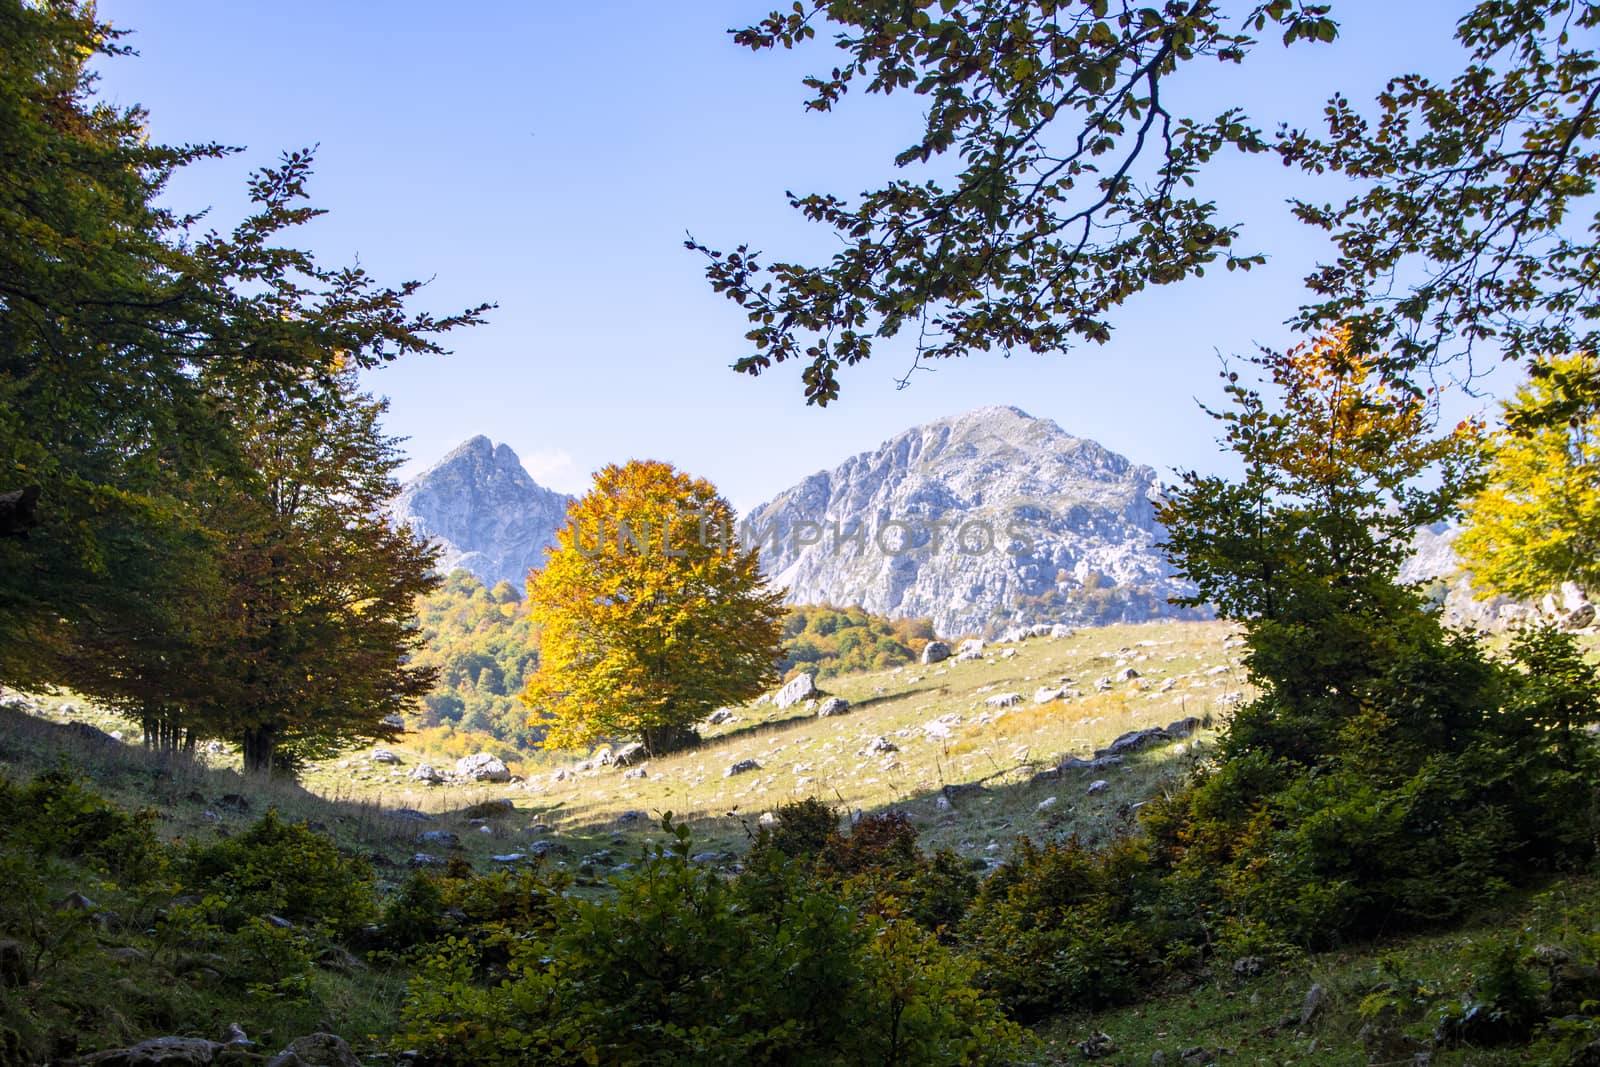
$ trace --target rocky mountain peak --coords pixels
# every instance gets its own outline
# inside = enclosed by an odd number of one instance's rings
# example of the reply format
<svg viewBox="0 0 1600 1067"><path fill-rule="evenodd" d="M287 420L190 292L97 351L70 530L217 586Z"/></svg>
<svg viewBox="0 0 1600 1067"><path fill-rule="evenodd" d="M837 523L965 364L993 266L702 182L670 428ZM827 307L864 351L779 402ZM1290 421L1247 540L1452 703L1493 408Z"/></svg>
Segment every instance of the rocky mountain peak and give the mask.
<svg viewBox="0 0 1600 1067"><path fill-rule="evenodd" d="M564 522L569 496L538 486L511 447L478 434L462 443L429 469L406 483L390 508L396 520L409 524L415 533L441 546L440 570L467 569L490 587L504 578L521 587L529 570L542 566L556 529Z"/></svg>
<svg viewBox="0 0 1600 1067"><path fill-rule="evenodd" d="M1173 613L1166 599L1183 591L1157 547L1161 536L1150 499L1156 472L1013 406L991 406L953 415L909 429L829 470L820 471L752 512L746 521L747 537L761 545L766 569L794 603L856 604L889 616L929 616L943 634L990 632L1024 623L1134 621Z"/></svg>

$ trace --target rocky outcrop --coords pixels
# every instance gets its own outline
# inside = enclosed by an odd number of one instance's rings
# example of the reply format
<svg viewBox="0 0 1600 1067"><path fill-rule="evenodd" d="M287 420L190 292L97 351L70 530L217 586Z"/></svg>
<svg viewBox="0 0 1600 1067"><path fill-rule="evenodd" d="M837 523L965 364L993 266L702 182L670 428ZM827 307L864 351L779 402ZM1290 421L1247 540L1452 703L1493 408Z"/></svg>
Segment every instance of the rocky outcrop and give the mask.
<svg viewBox="0 0 1600 1067"><path fill-rule="evenodd" d="M530 570L542 567L556 530L564 523L569 496L538 486L524 468L514 451L505 444L498 445L479 435L463 443L427 471L406 483L389 508L393 518L442 549L438 567L443 574L455 569L468 569L488 587L506 579L521 589Z"/></svg>
<svg viewBox="0 0 1600 1067"><path fill-rule="evenodd" d="M1137 621L1176 613L1166 599L1184 591L1157 546L1161 535L1153 510L1154 471L1012 407L988 407L913 428L829 471L819 472L750 513L744 527L745 542L761 544L764 567L793 603L856 604L890 617L930 617L940 634L997 633L1020 624Z"/></svg>
<svg viewBox="0 0 1600 1067"><path fill-rule="evenodd" d="M455 772L458 777L469 781L480 782L503 783L509 781L511 776L507 767L500 759L489 753L482 752L460 758L457 762Z"/></svg>

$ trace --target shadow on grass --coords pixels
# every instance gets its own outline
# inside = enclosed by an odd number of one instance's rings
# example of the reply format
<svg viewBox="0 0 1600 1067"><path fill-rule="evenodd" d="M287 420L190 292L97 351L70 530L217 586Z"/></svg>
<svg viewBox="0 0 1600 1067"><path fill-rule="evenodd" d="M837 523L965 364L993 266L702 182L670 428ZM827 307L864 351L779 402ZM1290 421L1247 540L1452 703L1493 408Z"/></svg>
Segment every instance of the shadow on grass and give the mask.
<svg viewBox="0 0 1600 1067"><path fill-rule="evenodd" d="M416 851L419 833L430 829L463 829L493 794L487 788L481 796L451 795L452 808L421 812L386 801L381 794L365 798L317 795L291 778L247 776L234 769L211 767L194 754L164 751L118 741L76 723L56 722L0 705L0 775L21 781L58 766L84 778L97 791L128 808L156 807L161 817L160 833L167 838L228 835L272 809L287 821L302 822L331 836L345 849L367 852L382 866L394 866ZM553 815L557 806L541 805L486 819L491 824ZM490 850L504 835L493 825L481 845Z"/></svg>

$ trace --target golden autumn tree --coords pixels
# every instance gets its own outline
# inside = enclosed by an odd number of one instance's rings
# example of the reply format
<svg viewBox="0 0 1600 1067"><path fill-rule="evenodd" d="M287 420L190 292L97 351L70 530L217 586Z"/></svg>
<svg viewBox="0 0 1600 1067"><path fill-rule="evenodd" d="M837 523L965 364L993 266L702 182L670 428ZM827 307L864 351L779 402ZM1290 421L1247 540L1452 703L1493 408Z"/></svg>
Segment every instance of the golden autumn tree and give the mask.
<svg viewBox="0 0 1600 1067"><path fill-rule="evenodd" d="M770 589L760 570L757 550L736 543L734 510L709 481L693 478L664 462L638 460L603 468L587 496L573 502L545 568L529 576L529 605L534 624L542 626L541 663L523 695L537 720L549 725L547 745L570 746L601 739L637 738L655 755L693 743L693 725L719 706L750 699L775 681L782 620L781 592Z"/></svg>
<svg viewBox="0 0 1600 1067"><path fill-rule="evenodd" d="M1536 363L1530 379L1504 407L1505 427L1491 442L1488 484L1467 506L1468 525L1456 546L1481 589L1531 600L1569 580L1592 595L1600 590L1600 384L1600 360L1588 352L1546 358Z"/></svg>

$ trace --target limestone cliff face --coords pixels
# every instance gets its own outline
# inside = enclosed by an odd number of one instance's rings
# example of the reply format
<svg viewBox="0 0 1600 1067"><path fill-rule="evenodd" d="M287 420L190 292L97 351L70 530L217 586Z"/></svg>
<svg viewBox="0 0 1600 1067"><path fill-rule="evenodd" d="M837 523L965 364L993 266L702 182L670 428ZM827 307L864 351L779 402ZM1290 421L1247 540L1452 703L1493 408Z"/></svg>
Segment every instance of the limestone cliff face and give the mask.
<svg viewBox="0 0 1600 1067"><path fill-rule="evenodd" d="M569 496L538 486L509 446L493 444L486 436L476 436L458 446L430 469L406 483L390 507L394 517L442 548L439 568L445 572L459 568L469 570L489 587L506 578L521 588L529 570L543 565L547 547L555 542L554 531L564 523Z"/></svg>
<svg viewBox="0 0 1600 1067"><path fill-rule="evenodd" d="M1097 623L1140 620L1175 614L1166 598L1184 591L1157 547L1161 534L1152 509L1155 472L1013 407L987 407L904 431L879 447L812 476L753 511L745 520L745 540L762 543L764 567L793 603L859 604L870 611L896 617L931 617L940 634L991 633L1017 625L1050 622Z"/></svg>

